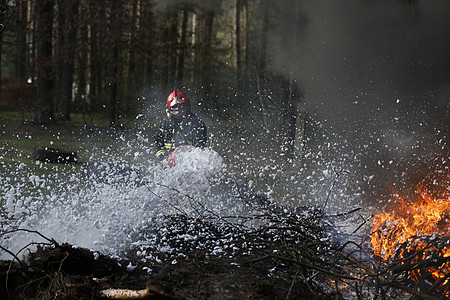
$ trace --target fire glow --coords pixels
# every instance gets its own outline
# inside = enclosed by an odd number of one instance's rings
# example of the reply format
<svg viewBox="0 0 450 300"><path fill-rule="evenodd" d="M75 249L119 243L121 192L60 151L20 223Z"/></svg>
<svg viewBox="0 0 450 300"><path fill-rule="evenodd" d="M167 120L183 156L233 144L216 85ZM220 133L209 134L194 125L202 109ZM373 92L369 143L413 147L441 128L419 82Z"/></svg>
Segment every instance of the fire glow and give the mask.
<svg viewBox="0 0 450 300"><path fill-rule="evenodd" d="M397 193L394 197L397 207L391 212L374 215L371 242L374 250L374 254L395 265L394 269L408 272L411 280L417 283L424 279L446 290L445 295L449 293L446 286L450 279L450 173L442 182L430 184L423 182L417 187L415 199L406 199ZM433 186L440 188L438 193Z"/></svg>

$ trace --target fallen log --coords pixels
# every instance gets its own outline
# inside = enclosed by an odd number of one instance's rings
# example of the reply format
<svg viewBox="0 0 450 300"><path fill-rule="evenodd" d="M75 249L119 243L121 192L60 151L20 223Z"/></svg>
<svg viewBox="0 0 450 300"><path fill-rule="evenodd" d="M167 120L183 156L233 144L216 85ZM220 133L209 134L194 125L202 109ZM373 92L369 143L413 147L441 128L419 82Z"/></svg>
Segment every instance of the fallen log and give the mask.
<svg viewBox="0 0 450 300"><path fill-rule="evenodd" d="M145 299L151 295L152 293L148 288L140 290L120 289L115 289L111 288L109 289L103 290L99 292L99 295L106 298L111 299Z"/></svg>
<svg viewBox="0 0 450 300"><path fill-rule="evenodd" d="M77 154L76 152L68 150L58 148L46 147L36 147L33 153L33 157L37 160L49 163L53 163L72 164L78 162Z"/></svg>
<svg viewBox="0 0 450 300"><path fill-rule="evenodd" d="M134 289L114 288L110 288L102 290L97 294L102 298L113 299L147 299L170 300L174 300L179 299L172 296L167 291L162 285L156 282L152 282L154 283L149 283L145 289Z"/></svg>

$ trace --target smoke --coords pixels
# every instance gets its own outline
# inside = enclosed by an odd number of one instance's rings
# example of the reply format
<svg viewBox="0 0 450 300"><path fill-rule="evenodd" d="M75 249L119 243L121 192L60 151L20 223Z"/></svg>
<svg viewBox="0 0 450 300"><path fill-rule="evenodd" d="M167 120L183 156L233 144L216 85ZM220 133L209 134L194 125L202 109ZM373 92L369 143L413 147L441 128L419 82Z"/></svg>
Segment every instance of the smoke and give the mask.
<svg viewBox="0 0 450 300"><path fill-rule="evenodd" d="M304 28L298 32L295 55L288 57L277 57L276 61L282 61L275 68L290 73L302 86L305 94L304 107L330 131L334 132L341 138L332 142L343 144L336 156L352 153L361 153L360 173L369 178L367 191L380 197L381 190L387 194L393 184L409 184L411 173L426 176L427 171L449 168L449 152L450 75L450 21L446 15L450 8L450 1L380 1L372 2L352 0L345 3L327 0L301 2ZM274 57L283 45L276 44L271 50Z"/></svg>

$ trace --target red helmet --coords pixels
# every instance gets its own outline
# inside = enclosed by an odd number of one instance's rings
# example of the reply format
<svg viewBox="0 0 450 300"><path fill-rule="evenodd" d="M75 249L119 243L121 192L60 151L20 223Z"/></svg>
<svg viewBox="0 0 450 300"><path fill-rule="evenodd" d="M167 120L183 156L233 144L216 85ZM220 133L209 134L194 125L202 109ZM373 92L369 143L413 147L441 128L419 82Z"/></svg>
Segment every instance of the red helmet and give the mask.
<svg viewBox="0 0 450 300"><path fill-rule="evenodd" d="M189 101L187 96L184 92L177 90L175 90L168 96L167 101L167 108L169 109L174 106L180 104L187 103L189 106Z"/></svg>

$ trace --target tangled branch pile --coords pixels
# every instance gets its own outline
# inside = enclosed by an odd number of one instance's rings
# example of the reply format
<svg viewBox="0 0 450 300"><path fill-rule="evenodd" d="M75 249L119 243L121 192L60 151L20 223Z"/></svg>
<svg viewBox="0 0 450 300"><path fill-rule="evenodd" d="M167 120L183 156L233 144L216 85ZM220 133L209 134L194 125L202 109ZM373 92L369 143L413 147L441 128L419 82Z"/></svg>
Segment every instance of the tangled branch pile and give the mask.
<svg viewBox="0 0 450 300"><path fill-rule="evenodd" d="M393 258L385 259L376 256L376 264L377 280L376 282L379 293L385 298L394 298L402 294L398 291L403 291L410 295L414 299L447 299L450 295L450 259L448 247L450 241L449 237L441 236L433 236L417 235L411 237L394 249Z"/></svg>
<svg viewBox="0 0 450 300"><path fill-rule="evenodd" d="M61 245L50 239L48 244L29 254L26 261L19 261L19 253L15 253L12 261L2 261L0 265L0 295L20 299L33 297L59 299L143 298L150 299L331 299L389 299L397 297L427 298L434 299L444 295L440 289L434 289L432 293L419 291L403 278L410 270L428 266L399 261L390 263L369 261L370 254L366 253L367 245L352 242L336 243L335 235L320 210L313 207L293 210L282 209L275 212L255 215L251 218L221 218L212 216L190 217L183 215L166 216L162 224L145 228L139 238L148 240L147 244L140 243L118 258L111 258L96 252L66 244Z"/></svg>

